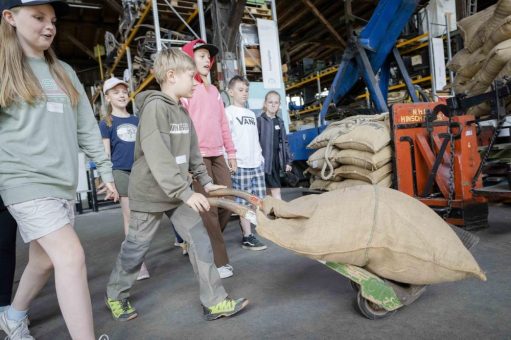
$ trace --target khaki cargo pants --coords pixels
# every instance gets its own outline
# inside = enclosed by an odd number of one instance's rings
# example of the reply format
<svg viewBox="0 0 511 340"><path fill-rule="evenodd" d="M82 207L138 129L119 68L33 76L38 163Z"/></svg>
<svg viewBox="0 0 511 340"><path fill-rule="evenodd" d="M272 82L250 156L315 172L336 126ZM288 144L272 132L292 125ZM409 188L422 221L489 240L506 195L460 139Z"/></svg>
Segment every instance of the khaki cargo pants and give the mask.
<svg viewBox="0 0 511 340"><path fill-rule="evenodd" d="M207 232L198 213L183 203L181 206L171 211L151 213L131 211L129 230L123 243L114 268L111 274L107 288L107 294L109 298L117 300L129 297L129 291L136 279L152 240L161 222L164 213L168 216L179 234L189 245L189 258L200 284L200 300L204 306L209 307L216 305L227 297L216 267L213 262L212 248Z"/></svg>

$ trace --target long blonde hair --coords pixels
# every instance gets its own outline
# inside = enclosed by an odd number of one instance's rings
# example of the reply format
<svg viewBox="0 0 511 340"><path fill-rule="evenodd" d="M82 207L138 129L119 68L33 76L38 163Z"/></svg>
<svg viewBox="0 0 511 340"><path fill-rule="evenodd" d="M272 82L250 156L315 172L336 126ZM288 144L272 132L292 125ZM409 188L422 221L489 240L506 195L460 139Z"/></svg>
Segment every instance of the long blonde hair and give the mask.
<svg viewBox="0 0 511 340"><path fill-rule="evenodd" d="M112 127L112 116L113 108L110 102L107 105L106 111L102 117L102 120L105 121L105 122L108 127Z"/></svg>
<svg viewBox="0 0 511 340"><path fill-rule="evenodd" d="M26 60L24 53L16 35L16 31L14 27L7 23L5 19L0 19L0 41L2 42L0 50L0 107L8 107L16 102L24 101L31 105L44 96L43 90L38 80L32 71ZM67 95L73 107L78 105L80 94L73 84L62 64L58 60L53 50L50 48L44 52L45 59L49 67L50 72L58 85ZM16 12L20 8L14 8L10 11Z"/></svg>
<svg viewBox="0 0 511 340"><path fill-rule="evenodd" d="M265 113L267 113L267 109L266 102L269 96L273 94L273 95L277 95L279 99L279 103L281 101L281 97L279 93L277 91L271 90L265 96L263 105L262 110ZM278 114L278 111L277 112Z"/></svg>

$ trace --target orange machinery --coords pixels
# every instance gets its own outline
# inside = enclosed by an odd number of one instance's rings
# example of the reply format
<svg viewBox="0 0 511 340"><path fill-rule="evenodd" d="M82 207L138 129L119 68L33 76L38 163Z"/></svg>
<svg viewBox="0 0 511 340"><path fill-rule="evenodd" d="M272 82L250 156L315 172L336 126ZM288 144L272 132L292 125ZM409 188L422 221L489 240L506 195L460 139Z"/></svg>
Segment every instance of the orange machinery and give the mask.
<svg viewBox="0 0 511 340"><path fill-rule="evenodd" d="M473 181L481 162L481 158L478 152L477 127L474 117L470 115L457 115L451 114L444 101L434 103L429 102L406 104L395 104L391 110L391 124L393 143L395 155L394 162L395 188L411 196L415 197L436 211L450 223L470 229L480 228L487 226L488 204L484 197L474 195L472 190L483 186L481 179Z"/></svg>

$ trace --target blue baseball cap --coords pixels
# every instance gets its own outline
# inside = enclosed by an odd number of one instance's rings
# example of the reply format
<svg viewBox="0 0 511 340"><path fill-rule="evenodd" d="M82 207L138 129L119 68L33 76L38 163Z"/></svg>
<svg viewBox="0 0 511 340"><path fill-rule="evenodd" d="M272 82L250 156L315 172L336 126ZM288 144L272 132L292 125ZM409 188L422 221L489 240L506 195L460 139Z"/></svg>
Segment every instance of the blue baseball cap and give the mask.
<svg viewBox="0 0 511 340"><path fill-rule="evenodd" d="M61 0L45 0L47 1L41 0L0 0L0 13L5 10L8 10L16 7L27 6L34 6L38 5L51 4L54 8L57 16L65 15L69 10L69 6L65 1Z"/></svg>

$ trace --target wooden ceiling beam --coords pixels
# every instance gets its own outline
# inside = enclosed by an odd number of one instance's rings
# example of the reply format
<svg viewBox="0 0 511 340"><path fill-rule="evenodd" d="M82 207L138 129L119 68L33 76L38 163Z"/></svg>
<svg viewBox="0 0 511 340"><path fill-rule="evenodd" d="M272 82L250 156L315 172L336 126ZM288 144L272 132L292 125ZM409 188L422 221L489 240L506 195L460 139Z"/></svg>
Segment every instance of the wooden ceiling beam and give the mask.
<svg viewBox="0 0 511 340"><path fill-rule="evenodd" d="M290 4L289 3L285 5L285 10L279 10L279 6L277 6L277 16L279 24L279 30L281 29L281 25L285 24L289 18L293 18L296 14L296 10L300 7L304 6L303 5L300 1L295 1Z"/></svg>
<svg viewBox="0 0 511 340"><path fill-rule="evenodd" d="M93 52L86 46L80 41L73 36L68 33L64 33L64 36L70 41L77 47L86 54L93 59L95 59L95 56Z"/></svg>
<svg viewBox="0 0 511 340"><path fill-rule="evenodd" d="M113 0L105 0L106 4L113 9L118 13L122 15L123 13L123 9L122 7L117 1Z"/></svg>
<svg viewBox="0 0 511 340"><path fill-rule="evenodd" d="M298 53L293 56L293 59L295 59L299 60L306 57L314 57L314 55L310 52L312 52L318 49L318 44L309 44L311 45L307 47Z"/></svg>
<svg viewBox="0 0 511 340"><path fill-rule="evenodd" d="M312 2L309 0L302 0L302 2L310 8L316 16L323 24L336 40L340 42L343 47L347 45L343 38L339 35L339 34L325 18Z"/></svg>
<svg viewBox="0 0 511 340"><path fill-rule="evenodd" d="M280 31L283 31L288 27L292 25L297 21L299 20L305 15L309 13L306 9L302 9L301 11L297 13L295 12L291 19L287 20L288 21L283 22L279 28Z"/></svg>

